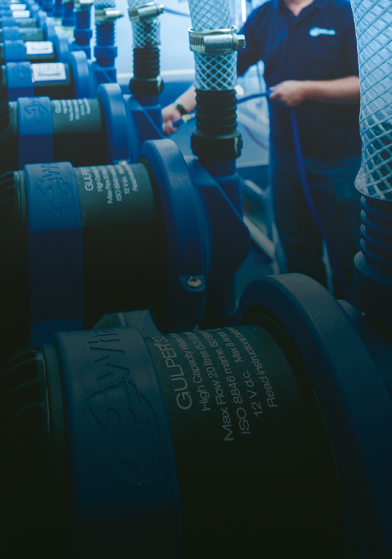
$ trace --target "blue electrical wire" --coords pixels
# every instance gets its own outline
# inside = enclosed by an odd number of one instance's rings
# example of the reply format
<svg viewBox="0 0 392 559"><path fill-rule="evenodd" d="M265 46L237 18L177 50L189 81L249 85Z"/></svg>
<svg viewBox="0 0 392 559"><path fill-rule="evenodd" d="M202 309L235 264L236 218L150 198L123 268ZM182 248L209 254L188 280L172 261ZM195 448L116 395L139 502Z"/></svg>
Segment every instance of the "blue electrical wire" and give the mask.
<svg viewBox="0 0 392 559"><path fill-rule="evenodd" d="M340 284L344 292L347 301L354 306L354 301L350 290L345 280L330 238L323 226L320 219L312 197L305 166L300 140L296 115L293 107L289 107L292 126L294 144L295 148L297 165L301 184L307 203L313 219L327 245L328 253L330 257ZM268 88L265 92L251 95L238 100L237 104L259 97L267 96L271 93Z"/></svg>
<svg viewBox="0 0 392 559"><path fill-rule="evenodd" d="M297 166L300 178L300 180L305 196L306 200L314 221L319 229L326 243L328 251L339 281L344 292L347 301L355 307L355 304L350 290L345 280L330 238L323 226L321 222L312 197L308 180L300 141L297 121L294 108L290 106L290 113L296 154Z"/></svg>
<svg viewBox="0 0 392 559"><path fill-rule="evenodd" d="M268 89L265 91L266 92L253 94L237 100L237 105L250 100L252 99L259 98L264 96L268 96L270 93L270 89Z"/></svg>
<svg viewBox="0 0 392 559"><path fill-rule="evenodd" d="M187 113L180 118L172 122L172 125L177 128L179 126L184 123L185 123L194 118L195 118L196 114L197 113Z"/></svg>
<svg viewBox="0 0 392 559"><path fill-rule="evenodd" d="M164 7L164 12L165 12L176 15L184 17L190 18L190 14L188 14L174 10Z"/></svg>

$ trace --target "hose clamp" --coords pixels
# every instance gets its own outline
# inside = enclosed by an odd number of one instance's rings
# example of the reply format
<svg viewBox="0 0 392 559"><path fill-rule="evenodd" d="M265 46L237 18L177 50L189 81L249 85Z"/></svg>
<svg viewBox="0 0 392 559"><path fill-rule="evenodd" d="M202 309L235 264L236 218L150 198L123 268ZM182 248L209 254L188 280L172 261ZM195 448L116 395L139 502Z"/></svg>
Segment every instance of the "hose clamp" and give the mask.
<svg viewBox="0 0 392 559"><path fill-rule="evenodd" d="M151 20L159 16L164 10L164 4L158 5L154 2L150 2L148 3L131 8L130 7L128 11L131 22L142 22L146 21Z"/></svg>
<svg viewBox="0 0 392 559"><path fill-rule="evenodd" d="M87 11L91 9L94 3L94 1L92 0L75 0L74 6L76 10L82 11L86 10Z"/></svg>
<svg viewBox="0 0 392 559"><path fill-rule="evenodd" d="M123 17L124 14L120 11L113 8L105 8L107 9L103 9L95 10L95 21L99 23L111 23L117 19Z"/></svg>
<svg viewBox="0 0 392 559"><path fill-rule="evenodd" d="M246 46L245 35L237 35L237 30L236 26L233 26L229 29L219 29L199 31L194 31L191 27L189 30L189 36L190 48L194 53L217 55L228 54L231 52L236 51Z"/></svg>

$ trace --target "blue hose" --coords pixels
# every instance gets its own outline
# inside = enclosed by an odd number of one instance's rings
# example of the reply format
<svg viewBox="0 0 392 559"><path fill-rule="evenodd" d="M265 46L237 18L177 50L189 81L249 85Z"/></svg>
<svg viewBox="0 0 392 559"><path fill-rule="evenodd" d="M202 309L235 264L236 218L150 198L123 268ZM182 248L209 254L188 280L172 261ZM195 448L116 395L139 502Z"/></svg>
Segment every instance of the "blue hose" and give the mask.
<svg viewBox="0 0 392 559"><path fill-rule="evenodd" d="M329 255L335 270L340 284L344 292L347 301L354 306L355 306L351 292L345 280L334 250L333 245L327 233L322 225L313 200L312 197L308 180L300 141L297 121L294 108L289 106L292 125L293 137L295 148L297 164L301 185L310 211L314 221L320 231L322 236L326 243ZM267 96L271 93L268 89L265 92L251 95L243 98L237 101L237 104L259 97Z"/></svg>
<svg viewBox="0 0 392 559"><path fill-rule="evenodd" d="M355 304L350 290L345 280L330 238L322 225L313 200L311 194L310 187L308 182L304 160L301 147L297 121L294 108L290 106L290 113L296 154L297 166L301 183L307 203L315 223L319 229L326 243L329 255L335 269L338 279L343 290L347 301L352 305L355 306Z"/></svg>
<svg viewBox="0 0 392 559"><path fill-rule="evenodd" d="M180 16L190 18L190 14L185 13L178 11L170 9L165 7L163 11L171 14Z"/></svg>

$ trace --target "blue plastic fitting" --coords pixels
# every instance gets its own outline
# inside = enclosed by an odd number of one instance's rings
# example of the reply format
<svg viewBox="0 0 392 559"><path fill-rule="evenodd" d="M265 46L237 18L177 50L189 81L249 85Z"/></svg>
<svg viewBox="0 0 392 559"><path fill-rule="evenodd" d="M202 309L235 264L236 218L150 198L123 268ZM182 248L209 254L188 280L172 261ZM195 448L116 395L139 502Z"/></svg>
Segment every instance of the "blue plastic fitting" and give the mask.
<svg viewBox="0 0 392 559"><path fill-rule="evenodd" d="M103 83L117 83L117 76L115 64L115 59L117 56L117 48L115 45L115 22L108 22L106 23L96 23L96 45L94 48L94 55L96 60L91 62L90 68L91 70L91 86L93 91L97 91L98 86Z"/></svg>
<svg viewBox="0 0 392 559"><path fill-rule="evenodd" d="M354 278L353 287L355 304L360 311L365 313L366 317L392 329L392 201L376 199L365 195L361 199L361 237L360 246L361 252L357 253L354 260Z"/></svg>
<svg viewBox="0 0 392 559"><path fill-rule="evenodd" d="M229 282L247 256L249 248L249 232L240 215L213 177L202 167L194 156L179 157L173 143L169 140L146 141L141 147L140 155L146 157L150 162L154 170L165 216L166 232L168 246L169 280L168 294L165 309L159 317L153 316L155 324L161 332L179 331L193 328L203 319L208 293L219 293L223 286ZM191 278L195 280L195 284L188 282Z"/></svg>
<svg viewBox="0 0 392 559"><path fill-rule="evenodd" d="M91 57L91 52L90 41L92 37L91 20L91 9L87 10L76 10L76 22L74 32L74 36L75 40L72 44L72 50L83 50L86 54L87 58L90 59Z"/></svg>
<svg viewBox="0 0 392 559"><path fill-rule="evenodd" d="M41 10L39 11L38 11L36 15L37 23L39 28L42 28L44 24L47 20L47 14L45 11Z"/></svg>
<svg viewBox="0 0 392 559"><path fill-rule="evenodd" d="M51 252L56 244L58 249L64 252L60 271L61 279L58 287L62 290L67 284L72 294L68 299L67 316L48 318L45 307L40 306L31 298L29 315L30 321L31 342L35 345L39 340L44 339L53 332L72 328L79 329L83 328L82 302L82 226L80 204L75 177L71 163L65 162L56 164L28 165L24 167L26 182L26 195L28 207L28 216L29 258L37 258L42 247ZM66 202L66 212L61 207L49 212L45 197L35 185L49 181L62 191L63 198ZM35 291L40 272L33 264L30 271L30 290ZM50 139L50 127L46 128Z"/></svg>
<svg viewBox="0 0 392 559"><path fill-rule="evenodd" d="M63 7L62 0L55 0L54 5L53 12L52 16L55 18L62 18L63 12Z"/></svg>
<svg viewBox="0 0 392 559"><path fill-rule="evenodd" d="M34 94L32 77L31 64L30 62L11 63L13 62L5 64L6 72L6 78L8 93L8 101L15 101L20 97L32 97Z"/></svg>
<svg viewBox="0 0 392 559"><path fill-rule="evenodd" d="M210 328L230 326L234 320L237 307L235 279L234 274L228 282L215 286L211 283L206 294L206 303L204 319L202 326L204 328ZM200 164L211 174L222 189L239 214L243 217L242 189L241 184L241 178L237 172L235 160L221 161L215 161L199 160ZM218 214L220 208L216 208Z"/></svg>
<svg viewBox="0 0 392 559"><path fill-rule="evenodd" d="M52 19L47 19L43 24L42 28L43 28L45 36L45 39L50 41L54 41L55 36L57 35L54 23Z"/></svg>
<svg viewBox="0 0 392 559"><path fill-rule="evenodd" d="M26 4L27 7L25 8L28 9L30 11L31 15L34 15L38 13L41 9L40 5L38 3L31 1L27 1Z"/></svg>
<svg viewBox="0 0 392 559"><path fill-rule="evenodd" d="M54 4L53 0L44 0L43 5L44 6L42 6L45 12L50 16L52 16L54 8Z"/></svg>
<svg viewBox="0 0 392 559"><path fill-rule="evenodd" d="M150 100L152 105L142 105L141 100L129 95L125 95L124 100L127 105L127 112L131 117L130 124L132 128L132 136L133 140L130 146L130 160L134 162L138 160L140 153L140 148L144 141L148 140L163 139L162 126L162 117L161 106L157 102L157 97L148 98L144 98L144 101Z"/></svg>
<svg viewBox="0 0 392 559"><path fill-rule="evenodd" d="M114 61L117 55L117 48L115 45L115 24L110 22L96 25L96 45L94 52L97 62L104 67L110 67L114 65Z"/></svg>
<svg viewBox="0 0 392 559"><path fill-rule="evenodd" d="M63 4L62 25L71 27L75 25L75 17L74 6L74 2L63 2Z"/></svg>

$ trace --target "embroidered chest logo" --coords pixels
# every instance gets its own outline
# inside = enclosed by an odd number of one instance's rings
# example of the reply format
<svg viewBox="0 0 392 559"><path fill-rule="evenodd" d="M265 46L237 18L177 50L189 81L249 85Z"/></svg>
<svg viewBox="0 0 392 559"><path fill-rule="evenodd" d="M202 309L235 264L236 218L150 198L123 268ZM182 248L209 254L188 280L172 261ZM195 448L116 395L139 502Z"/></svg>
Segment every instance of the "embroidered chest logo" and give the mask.
<svg viewBox="0 0 392 559"><path fill-rule="evenodd" d="M320 35L336 35L336 31L332 29L323 29L318 27L314 27L310 29L309 34L310 36L315 37L319 36Z"/></svg>

